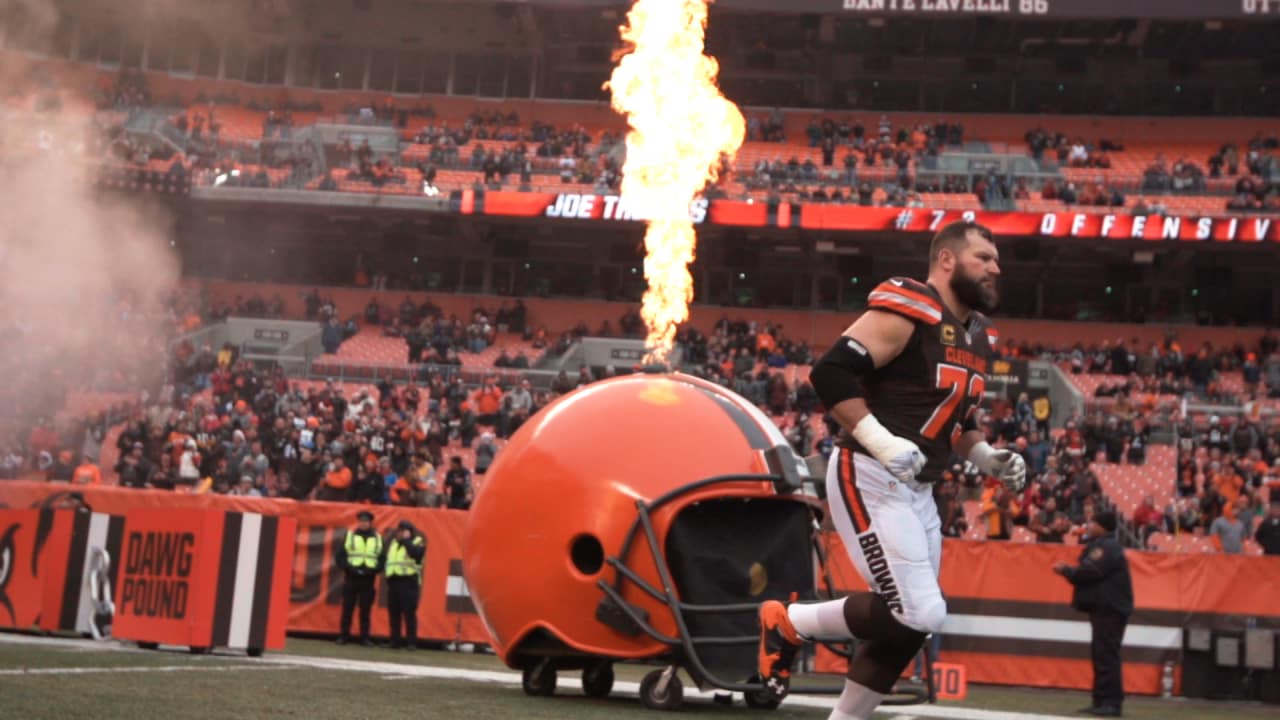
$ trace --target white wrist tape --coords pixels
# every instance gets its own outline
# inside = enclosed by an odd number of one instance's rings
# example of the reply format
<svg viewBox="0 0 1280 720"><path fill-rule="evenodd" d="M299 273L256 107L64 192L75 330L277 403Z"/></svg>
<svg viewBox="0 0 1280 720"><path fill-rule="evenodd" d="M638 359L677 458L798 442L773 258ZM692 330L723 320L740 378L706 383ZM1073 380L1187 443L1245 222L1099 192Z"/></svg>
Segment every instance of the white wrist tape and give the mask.
<svg viewBox="0 0 1280 720"><path fill-rule="evenodd" d="M874 457L883 462L890 460L897 454L903 440L886 429L873 414L868 413L853 429L851 433L854 439Z"/></svg>

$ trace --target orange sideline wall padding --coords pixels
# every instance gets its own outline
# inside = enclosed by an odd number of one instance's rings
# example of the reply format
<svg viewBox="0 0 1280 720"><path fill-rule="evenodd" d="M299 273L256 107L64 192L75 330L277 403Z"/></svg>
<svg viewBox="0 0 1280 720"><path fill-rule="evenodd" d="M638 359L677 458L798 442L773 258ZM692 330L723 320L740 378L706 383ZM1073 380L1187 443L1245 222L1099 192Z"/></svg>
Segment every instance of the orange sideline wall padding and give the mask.
<svg viewBox="0 0 1280 720"><path fill-rule="evenodd" d="M84 488L58 484L13 481L0 484L0 507L23 508L49 508L65 504L71 491L79 492L95 514L124 515L145 510L175 515L212 510L280 517L296 523L295 545L274 564L278 568L290 567L288 593L271 593L271 612L286 612L288 630L298 632L336 633L340 620L343 574L333 560L347 528L353 526L358 506L323 502L301 503L287 500L136 490L113 487ZM422 597L419 608L419 632L420 638L485 643L489 638L461 583L461 540L466 516L464 512L378 506L369 508L375 515L375 526L384 533L404 518L410 520L424 533L427 542ZM385 586L380 583L376 608L372 617L374 634L388 635ZM211 528L202 543L201 562L208 552L217 560L221 535ZM58 586L51 596L62 597L63 578L56 572L49 581ZM51 612L55 616L62 600L49 601ZM61 626L55 624L45 629L75 629L75 624ZM0 608L0 626L4 626L5 611ZM116 583L117 607L122 589ZM65 566L66 552L57 562ZM283 629L278 640L283 645Z"/></svg>
<svg viewBox="0 0 1280 720"><path fill-rule="evenodd" d="M942 634L942 661L964 664L970 682L1084 689L1091 685L1088 617L1070 608L1070 584L1049 570L1056 561L1076 562L1080 548L1055 545L948 540L944 541L941 583L949 608L948 624ZM1258 627L1280 629L1280 608L1270 590L1280 573L1280 558L1217 555L1128 552L1138 606L1125 637L1125 686L1130 693L1158 693L1163 662L1179 659L1183 627L1196 625L1227 629L1243 628L1250 617ZM219 510L296 519L296 547L291 558L278 558L277 567L292 566L287 628L294 632L336 633L340 613L342 572L334 566L334 553L359 506L109 488L77 488L96 513L127 515L147 508L173 514L186 510ZM466 517L464 512L373 506L376 527L386 531L401 519L411 520L427 537L427 551L419 622L421 639L487 642L487 634L474 610L461 577L461 539ZM66 499L69 486L16 481L0 484L0 505L22 510L0 511L0 539L14 520L24 525L13 536L24 543L37 509L56 506ZM836 592L865 589L836 536L826 537L828 566ZM26 580L17 616L25 620L33 616L28 604L40 601L42 591ZM69 542L58 549L55 532L41 557L65 566ZM44 606L63 605L61 585L51 580L43 585ZM838 673L844 670L831 654L819 653L819 668ZM373 612L373 633L386 635L386 612ZM72 513L46 513L56 525ZM17 574L9 581L10 597L19 586ZM272 595L271 604L286 602L282 593ZM385 592L380 587L378 605L385 608ZM0 625L8 616L0 606Z"/></svg>
<svg viewBox="0 0 1280 720"><path fill-rule="evenodd" d="M36 545L37 531L41 513L36 510L0 510L0 628L29 628L35 626L39 618L44 596L44 589L38 569L32 559L32 552Z"/></svg>
<svg viewBox="0 0 1280 720"><path fill-rule="evenodd" d="M87 507L72 508L65 486L14 482L0 488L0 505L26 504L30 510L0 509L0 553L11 560L0 565L0 627L89 633L95 612L92 586L108 580L115 609L111 634L121 639L202 647L227 647L237 649L281 649L284 645L296 525L295 518L270 512L242 512L230 507L173 507L166 504L177 496L156 492L137 493L134 499L123 489L84 490Z"/></svg>
<svg viewBox="0 0 1280 720"><path fill-rule="evenodd" d="M231 512L221 509L134 508L127 512L113 574L117 579L113 585L116 608L112 636L143 642L240 649L280 649L284 646L287 609L281 600L288 596L296 527L295 518L268 514Z"/></svg>
<svg viewBox="0 0 1280 720"><path fill-rule="evenodd" d="M948 603L948 621L942 633L941 661L965 664L970 682L1088 689L1092 682L1087 614L1070 609L1071 585L1050 570L1057 561L1076 563L1082 548L1063 545L944 540L940 582ZM1163 662L1179 660L1183 627L1192 625L1241 630L1250 616L1261 627L1280 629L1280 608L1271 589L1280 572L1280 558L1211 554L1180 554L1127 551L1137 605L1127 630L1122 653L1126 691L1151 695L1159 692ZM828 564L836 592L866 589L836 536L828 536ZM844 661L825 651L820 653L818 667L831 672L844 672Z"/></svg>

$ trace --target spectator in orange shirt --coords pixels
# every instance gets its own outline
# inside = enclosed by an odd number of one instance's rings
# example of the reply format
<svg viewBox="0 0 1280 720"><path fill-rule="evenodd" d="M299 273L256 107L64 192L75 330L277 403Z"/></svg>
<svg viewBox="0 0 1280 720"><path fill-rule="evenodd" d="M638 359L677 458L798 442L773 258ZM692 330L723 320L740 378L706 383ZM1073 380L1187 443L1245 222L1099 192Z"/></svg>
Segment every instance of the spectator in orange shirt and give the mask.
<svg viewBox="0 0 1280 720"><path fill-rule="evenodd" d="M81 485L101 485L102 479L100 470L89 455L85 454L82 463L76 467L73 473L73 483Z"/></svg>
<svg viewBox="0 0 1280 720"><path fill-rule="evenodd" d="M773 335L767 330L761 330L758 334L756 340L756 345L757 357L762 360L768 356L776 347L776 341Z"/></svg>
<svg viewBox="0 0 1280 720"><path fill-rule="evenodd" d="M988 540L1006 540L1010 538L1010 532L1006 508L1007 500L1004 496L1002 485L993 478L988 478L981 500L981 514L986 525Z"/></svg>
<svg viewBox="0 0 1280 720"><path fill-rule="evenodd" d="M738 352L738 348L734 348L730 353L726 355L720 365L721 372L726 376L732 377L734 374L734 360Z"/></svg>
<svg viewBox="0 0 1280 720"><path fill-rule="evenodd" d="M392 503L397 505L434 507L438 505L439 498L433 467L422 455L415 454L407 471L399 476L390 489L390 498Z"/></svg>
<svg viewBox="0 0 1280 720"><path fill-rule="evenodd" d="M333 458L330 468L316 494L316 500L343 501L347 500L353 477L350 469L346 467L342 457L338 455Z"/></svg>
<svg viewBox="0 0 1280 720"><path fill-rule="evenodd" d="M422 500L422 496L428 488L427 484L415 475L412 471L398 477L390 490L392 504L404 506L417 506L426 504Z"/></svg>
<svg viewBox="0 0 1280 720"><path fill-rule="evenodd" d="M415 451L426 444L428 436L428 431L430 427L430 421L424 418L406 424L400 434L400 438L404 443L406 448L411 451Z"/></svg>
<svg viewBox="0 0 1280 720"><path fill-rule="evenodd" d="M484 379L482 387L476 390L473 396L473 404L476 408L477 416L476 422L481 425L496 426L503 395L501 388L497 386L495 377L489 375Z"/></svg>
<svg viewBox="0 0 1280 720"><path fill-rule="evenodd" d="M1249 452L1247 457L1248 465L1253 475L1260 477L1266 475L1269 471L1271 466L1269 466L1262 456L1261 450L1255 448Z"/></svg>
<svg viewBox="0 0 1280 720"><path fill-rule="evenodd" d="M1243 485L1243 480L1237 472L1233 463L1225 461L1221 470L1214 478L1214 485L1217 491L1224 499L1224 510L1232 506L1240 495Z"/></svg>

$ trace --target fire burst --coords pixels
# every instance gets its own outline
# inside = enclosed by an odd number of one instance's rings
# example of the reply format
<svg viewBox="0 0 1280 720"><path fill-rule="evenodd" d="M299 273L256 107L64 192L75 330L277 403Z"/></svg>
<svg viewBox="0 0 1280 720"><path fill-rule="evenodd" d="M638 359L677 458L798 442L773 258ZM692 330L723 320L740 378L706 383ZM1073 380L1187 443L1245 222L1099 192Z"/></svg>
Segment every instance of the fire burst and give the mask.
<svg viewBox="0 0 1280 720"><path fill-rule="evenodd" d="M720 153L734 154L743 142L745 129L743 116L735 105L722 96L716 85L718 62L703 54L707 7L705 0L637 0L628 14L628 24L619 29L625 46L607 86L612 92L612 108L626 115L629 123L621 195L647 219L644 270L648 286L640 311L648 329L647 343L648 361L665 363L673 345L677 326L686 320L693 291L688 265L693 261L696 238L688 209L698 193L718 174Z"/></svg>

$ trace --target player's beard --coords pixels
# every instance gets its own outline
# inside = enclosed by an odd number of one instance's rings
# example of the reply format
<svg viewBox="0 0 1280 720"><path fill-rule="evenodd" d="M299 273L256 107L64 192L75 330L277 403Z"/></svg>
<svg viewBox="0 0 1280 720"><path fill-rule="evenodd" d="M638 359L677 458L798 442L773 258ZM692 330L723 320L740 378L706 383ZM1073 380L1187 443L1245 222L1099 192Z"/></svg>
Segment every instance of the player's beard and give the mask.
<svg viewBox="0 0 1280 720"><path fill-rule="evenodd" d="M999 299L998 289L993 278L991 287L984 286L981 282L967 275L961 267L957 267L950 280L950 286L957 299L972 309L984 313L991 313L996 309Z"/></svg>

